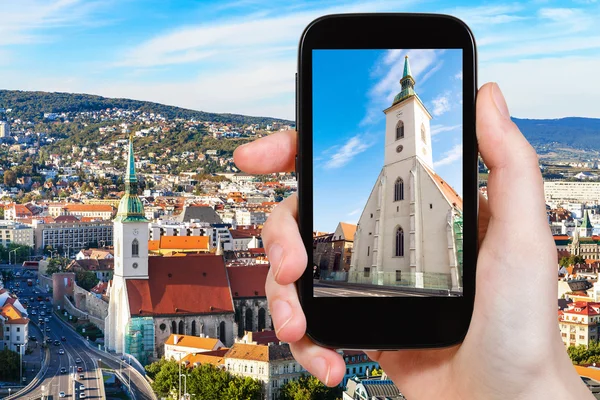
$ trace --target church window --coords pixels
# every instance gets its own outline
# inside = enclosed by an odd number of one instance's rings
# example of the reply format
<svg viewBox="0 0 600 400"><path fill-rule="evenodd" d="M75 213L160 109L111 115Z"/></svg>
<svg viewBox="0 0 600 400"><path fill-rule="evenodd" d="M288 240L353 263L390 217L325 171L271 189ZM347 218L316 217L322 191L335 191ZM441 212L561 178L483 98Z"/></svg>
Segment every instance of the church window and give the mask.
<svg viewBox="0 0 600 400"><path fill-rule="evenodd" d="M218 335L219 339L222 343L226 343L226 335L225 322L223 321L219 324Z"/></svg>
<svg viewBox="0 0 600 400"><path fill-rule="evenodd" d="M258 317L258 330L259 332L264 330L266 327L266 311L263 307L259 308Z"/></svg>
<svg viewBox="0 0 600 400"><path fill-rule="evenodd" d="M366 278L370 277L370 268L366 267L364 269L364 277L366 277Z"/></svg>
<svg viewBox="0 0 600 400"><path fill-rule="evenodd" d="M398 178L395 183L394 192L394 201L397 201L404 200L404 183L402 179L403 178Z"/></svg>
<svg viewBox="0 0 600 400"><path fill-rule="evenodd" d="M434 208L433 207L433 205L431 202L430 204L430 209Z"/></svg>
<svg viewBox="0 0 600 400"><path fill-rule="evenodd" d="M159 327L161 331L164 331L166 329L166 325L163 323L161 323Z"/></svg>
<svg viewBox="0 0 600 400"><path fill-rule="evenodd" d="M184 329L184 322L181 320L180 319L178 333L181 334L185 334Z"/></svg>
<svg viewBox="0 0 600 400"><path fill-rule="evenodd" d="M132 243L132 257L139 257L139 243L137 239L134 239Z"/></svg>
<svg viewBox="0 0 600 400"><path fill-rule="evenodd" d="M398 227L396 232L395 251L395 256L398 257L403 257L404 255L404 235L402 227Z"/></svg>
<svg viewBox="0 0 600 400"><path fill-rule="evenodd" d="M424 124L422 124L421 127L421 137L423 142L426 143L427 143L426 129L425 128Z"/></svg>
<svg viewBox="0 0 600 400"><path fill-rule="evenodd" d="M404 138L404 124L402 120L398 121L396 128L396 140L398 140Z"/></svg>
<svg viewBox="0 0 600 400"><path fill-rule="evenodd" d="M247 331L254 331L253 328L253 314L251 309L249 308L248 307L245 311L245 328L243 328Z"/></svg>
<svg viewBox="0 0 600 400"><path fill-rule="evenodd" d="M370 256L370 246L368 246L367 252L367 256Z"/></svg>
<svg viewBox="0 0 600 400"><path fill-rule="evenodd" d="M191 335L193 336L197 336L196 327L196 321L194 321L196 320L192 321L191 328Z"/></svg>
<svg viewBox="0 0 600 400"><path fill-rule="evenodd" d="M174 321L172 321L171 328L171 333L173 334L177 334L176 322Z"/></svg>

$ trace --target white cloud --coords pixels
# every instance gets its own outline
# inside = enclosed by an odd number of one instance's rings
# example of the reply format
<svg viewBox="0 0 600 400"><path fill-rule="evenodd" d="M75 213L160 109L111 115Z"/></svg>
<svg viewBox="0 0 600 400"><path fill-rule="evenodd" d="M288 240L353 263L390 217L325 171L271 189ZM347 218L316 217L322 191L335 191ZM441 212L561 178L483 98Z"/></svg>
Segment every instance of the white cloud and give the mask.
<svg viewBox="0 0 600 400"><path fill-rule="evenodd" d="M521 5L517 4L512 4L510 5L488 5L476 7L459 7L442 12L444 13L448 13L457 17L466 22L470 26L486 26L502 24L506 24L527 19L526 17L517 13L525 8Z"/></svg>
<svg viewBox="0 0 600 400"><path fill-rule="evenodd" d="M446 165L451 164L456 161L461 159L462 157L462 144L457 144L459 145L456 145L450 150L444 154L443 158L433 163L435 168Z"/></svg>
<svg viewBox="0 0 600 400"><path fill-rule="evenodd" d="M445 113L451 109L451 105L448 92L439 96L432 100L433 107L432 108L432 114L435 116L439 116Z"/></svg>
<svg viewBox="0 0 600 400"><path fill-rule="evenodd" d="M349 216L353 216L358 214L362 212L363 210L363 208L359 208L357 209L356 209L347 214Z"/></svg>
<svg viewBox="0 0 600 400"><path fill-rule="evenodd" d="M464 72L460 71L454 76L456 78L454 79L461 80L463 79L463 73Z"/></svg>
<svg viewBox="0 0 600 400"><path fill-rule="evenodd" d="M463 126L461 124L449 126L439 125L432 125L431 128L431 136L434 136L440 133L445 132L458 130L462 128L462 127Z"/></svg>
<svg viewBox="0 0 600 400"><path fill-rule="evenodd" d="M324 167L328 169L340 168L347 164L357 155L363 152L373 145L373 141L369 141L360 135L356 135L348 140L345 144L338 148L334 154L330 156L328 161L325 163Z"/></svg>

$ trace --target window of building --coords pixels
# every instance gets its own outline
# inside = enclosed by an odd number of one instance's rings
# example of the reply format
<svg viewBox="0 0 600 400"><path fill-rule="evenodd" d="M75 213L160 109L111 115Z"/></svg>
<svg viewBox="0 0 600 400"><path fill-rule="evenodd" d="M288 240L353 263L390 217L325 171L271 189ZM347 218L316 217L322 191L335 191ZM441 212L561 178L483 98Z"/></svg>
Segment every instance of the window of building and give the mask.
<svg viewBox="0 0 600 400"><path fill-rule="evenodd" d="M423 142L426 143L427 143L426 129L425 128L424 124L422 124L421 127L421 137Z"/></svg>
<svg viewBox="0 0 600 400"><path fill-rule="evenodd" d="M395 256L398 257L403 257L404 255L404 235L402 227L398 227L396 232L395 251Z"/></svg>
<svg viewBox="0 0 600 400"><path fill-rule="evenodd" d="M404 138L404 124L402 120L398 121L396 128L396 140L398 140Z"/></svg>
<svg viewBox="0 0 600 400"><path fill-rule="evenodd" d="M17 342L20 341L20 336L17 336L16 339Z"/></svg>
<svg viewBox="0 0 600 400"><path fill-rule="evenodd" d="M16 330L18 332L20 332L20 327L17 327Z"/></svg>
<svg viewBox="0 0 600 400"><path fill-rule="evenodd" d="M132 257L139 257L139 243L137 239L134 239L132 243Z"/></svg>
<svg viewBox="0 0 600 400"><path fill-rule="evenodd" d="M402 280L401 275L401 270L396 270L396 280L397 282Z"/></svg>
<svg viewBox="0 0 600 400"><path fill-rule="evenodd" d="M364 270L364 277L368 278L369 276L370 278L370 269L369 267L365 267Z"/></svg>
<svg viewBox="0 0 600 400"><path fill-rule="evenodd" d="M398 178L395 183L394 192L394 201L399 201L404 199L404 184L402 178Z"/></svg>

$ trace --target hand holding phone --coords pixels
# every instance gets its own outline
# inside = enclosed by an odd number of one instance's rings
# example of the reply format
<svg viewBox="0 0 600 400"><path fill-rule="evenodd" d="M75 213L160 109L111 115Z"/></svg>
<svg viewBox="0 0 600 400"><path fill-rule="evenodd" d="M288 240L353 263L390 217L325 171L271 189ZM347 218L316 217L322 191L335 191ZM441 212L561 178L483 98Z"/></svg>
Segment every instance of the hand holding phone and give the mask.
<svg viewBox="0 0 600 400"><path fill-rule="evenodd" d="M488 83L479 90L477 98L477 137L481 156L490 170L487 199L479 197L479 239L481 244L477 261L477 293L468 332L461 344L446 348L366 352L370 357L379 363L408 399L504 399L508 397L539 398L553 398L590 397L589 392L574 371L559 337L555 311L556 257L554 244L547 225L542 182L535 152L510 120L508 109L498 86ZM281 340L289 342L295 357L310 372L330 386L338 384L346 373L346 367L341 357L334 349L318 346L306 335L307 317L302 309L295 283L305 275L308 253L297 226L297 199L293 196L281 203L270 216L263 232L263 237L272 266L267 280L267 293L277 335ZM296 134L292 132L274 134L235 151L235 163L247 173L264 173L290 170L296 154L293 144ZM420 331L421 326L403 318L403 310L389 310L387 320L377 320L364 313L357 313L340 328L340 337L349 332L362 334L371 337L394 320L399 329ZM334 317L340 310L324 307L318 312ZM435 311L425 307L419 311L425 314ZM269 154L278 154L277 158L264 158Z"/></svg>

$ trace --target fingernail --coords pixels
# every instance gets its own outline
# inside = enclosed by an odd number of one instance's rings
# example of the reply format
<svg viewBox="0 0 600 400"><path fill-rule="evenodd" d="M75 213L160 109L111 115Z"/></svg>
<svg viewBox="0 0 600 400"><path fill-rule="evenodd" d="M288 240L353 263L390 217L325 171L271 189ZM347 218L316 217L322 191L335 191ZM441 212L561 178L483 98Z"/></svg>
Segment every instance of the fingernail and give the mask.
<svg viewBox="0 0 600 400"><path fill-rule="evenodd" d="M330 367L326 360L322 357L316 357L312 359L311 364L312 370L314 375L319 379L327 386L329 378L330 371Z"/></svg>
<svg viewBox="0 0 600 400"><path fill-rule="evenodd" d="M495 104L500 114L505 118L510 118L510 114L504 97L497 83L493 83L491 91L492 91L492 96Z"/></svg>
<svg viewBox="0 0 600 400"><path fill-rule="evenodd" d="M276 335L289 323L292 318L292 309L290 305L287 301L277 299L273 302L272 307L272 317L274 320L274 324L276 328Z"/></svg>
<svg viewBox="0 0 600 400"><path fill-rule="evenodd" d="M276 281L280 272L284 257L283 254L283 248L279 244L275 243L269 247L269 251L268 256L271 266L275 268L274 273L274 277Z"/></svg>

